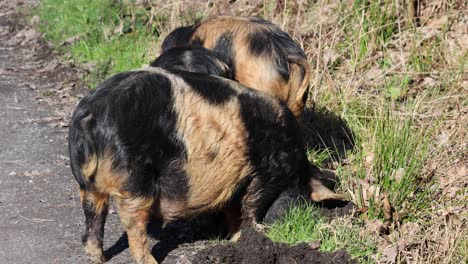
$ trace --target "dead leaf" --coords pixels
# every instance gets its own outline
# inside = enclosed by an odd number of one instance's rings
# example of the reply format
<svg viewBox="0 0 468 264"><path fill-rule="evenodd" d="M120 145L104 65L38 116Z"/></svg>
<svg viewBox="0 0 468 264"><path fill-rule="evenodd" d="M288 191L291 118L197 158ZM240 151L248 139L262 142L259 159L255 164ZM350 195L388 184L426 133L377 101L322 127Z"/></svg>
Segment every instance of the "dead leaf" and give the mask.
<svg viewBox="0 0 468 264"><path fill-rule="evenodd" d="M80 40L81 36L81 34L77 34L77 35L70 37L60 43L59 42L59 46L61 46L70 45L75 43Z"/></svg>
<svg viewBox="0 0 468 264"><path fill-rule="evenodd" d="M69 157L62 155L58 155L58 159L59 158L62 160L68 161L71 159Z"/></svg>
<svg viewBox="0 0 468 264"><path fill-rule="evenodd" d="M41 174L40 173L38 170L34 170L30 171L27 171L23 173L23 175L29 177L33 176L37 176Z"/></svg>
<svg viewBox="0 0 468 264"><path fill-rule="evenodd" d="M44 68L38 70L38 72L42 73L43 72L50 72L52 71L58 67L60 63L55 59L51 60L53 61L48 62Z"/></svg>
<svg viewBox="0 0 468 264"><path fill-rule="evenodd" d="M385 218L385 219L387 222L391 222L392 220L392 212L393 210L389 201L388 196L386 193L383 200L383 210Z"/></svg>
<svg viewBox="0 0 468 264"><path fill-rule="evenodd" d="M375 154L372 153L368 154L365 158L365 160L366 164L370 166L370 164L371 166L374 159L374 155Z"/></svg>
<svg viewBox="0 0 468 264"><path fill-rule="evenodd" d="M20 43L23 45L25 44L37 42L41 38L41 34L34 29L32 28L26 30L22 33L23 37L23 41Z"/></svg>
<svg viewBox="0 0 468 264"><path fill-rule="evenodd" d="M314 250L316 250L320 249L321 244L321 240L317 240L313 242L310 242L309 244L310 248Z"/></svg>
<svg viewBox="0 0 468 264"><path fill-rule="evenodd" d="M373 67L366 72L365 77L366 79L371 80L375 80L383 77L384 75L384 71L379 67Z"/></svg>
<svg viewBox="0 0 468 264"><path fill-rule="evenodd" d="M82 69L88 72L94 72L96 68L96 64L94 63L86 63L81 65Z"/></svg>
<svg viewBox="0 0 468 264"><path fill-rule="evenodd" d="M448 146L449 140L449 135L447 135L443 130L440 135L437 138L439 142L438 142L440 146Z"/></svg>
<svg viewBox="0 0 468 264"><path fill-rule="evenodd" d="M429 88L435 87L437 84L438 83L437 80L430 76L425 76L427 77L424 77L420 84L422 87Z"/></svg>
<svg viewBox="0 0 468 264"><path fill-rule="evenodd" d="M410 243L414 243L414 242L418 241L417 234L419 234L422 230L423 229L421 225L415 222L409 222L401 225L399 229L399 233L403 235L406 241Z"/></svg>
<svg viewBox="0 0 468 264"><path fill-rule="evenodd" d="M437 29L441 29L446 25L448 24L449 19L449 15L447 14L439 17L435 17L435 18L430 20L426 25L427 28Z"/></svg>
<svg viewBox="0 0 468 264"><path fill-rule="evenodd" d="M387 263L395 263L398 253L398 245L393 245L386 247L382 252L381 261Z"/></svg>
<svg viewBox="0 0 468 264"><path fill-rule="evenodd" d="M390 177L398 182L400 182L403 177L405 174L405 169L403 168L398 168L398 169L393 171Z"/></svg>
<svg viewBox="0 0 468 264"><path fill-rule="evenodd" d="M68 123L63 121L58 121L60 122L51 122L50 121L49 126L54 127L68 127L69 125Z"/></svg>
<svg viewBox="0 0 468 264"><path fill-rule="evenodd" d="M366 229L366 233L371 234L377 235L381 236L380 235L388 234L389 229L387 225L380 220L376 219L375 220L371 220L365 219Z"/></svg>
<svg viewBox="0 0 468 264"><path fill-rule="evenodd" d="M445 220L448 224L449 226L453 226L457 225L460 221L457 213L455 212L454 212L453 208L442 209L442 216L444 216Z"/></svg>
<svg viewBox="0 0 468 264"><path fill-rule="evenodd" d="M119 25L114 28L113 27L112 33L113 31L113 34L121 35L123 34L124 24L122 20L120 20Z"/></svg>
<svg viewBox="0 0 468 264"><path fill-rule="evenodd" d="M36 25L39 24L40 20L40 17L37 15L35 15L31 18L30 22L32 25Z"/></svg>

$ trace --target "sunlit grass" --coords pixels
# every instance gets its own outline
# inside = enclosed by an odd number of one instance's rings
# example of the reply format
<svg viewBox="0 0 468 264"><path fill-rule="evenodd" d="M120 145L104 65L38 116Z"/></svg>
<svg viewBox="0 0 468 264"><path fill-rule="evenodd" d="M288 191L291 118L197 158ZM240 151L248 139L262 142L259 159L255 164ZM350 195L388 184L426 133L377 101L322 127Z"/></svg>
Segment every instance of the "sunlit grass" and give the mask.
<svg viewBox="0 0 468 264"><path fill-rule="evenodd" d="M295 245L303 242L307 243L320 241L320 250L326 252L331 252L340 249L345 249L354 257L360 260L360 262L367 262L367 257L376 252L376 247L371 238L364 235L360 234L359 220L348 217L335 219L331 221L322 216L318 208L310 205L303 205L291 209L282 219L273 223L267 234L273 241Z"/></svg>
<svg viewBox="0 0 468 264"><path fill-rule="evenodd" d="M133 9L123 5L120 1L108 0L82 0L70 1L44 0L36 12L41 18L40 30L46 34L43 35L65 53L70 53L70 57L88 71L87 82L91 86L116 73L141 67L145 64L149 64L153 57L159 35L153 24L148 27L145 23L149 15L139 9ZM70 39L75 39L71 44L64 43Z"/></svg>

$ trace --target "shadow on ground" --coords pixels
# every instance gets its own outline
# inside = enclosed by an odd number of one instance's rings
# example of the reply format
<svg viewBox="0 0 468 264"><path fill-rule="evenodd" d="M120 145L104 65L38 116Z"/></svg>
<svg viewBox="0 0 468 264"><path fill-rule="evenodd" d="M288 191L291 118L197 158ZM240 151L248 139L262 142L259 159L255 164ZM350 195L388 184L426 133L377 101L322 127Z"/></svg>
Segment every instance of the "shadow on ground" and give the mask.
<svg viewBox="0 0 468 264"><path fill-rule="evenodd" d="M208 245L210 242L206 240L223 239L228 237L227 229L223 228L222 220L223 218L221 214L214 214L204 215L190 221L186 220L180 220L169 223L163 229L160 222L154 221L149 223L147 232L150 237L159 241L159 242L154 245L151 252L158 262L161 263L169 253L183 244L192 243L199 241L205 241ZM117 241L112 246L105 250L104 254L107 260L111 259L128 249L129 245L126 233L123 233Z"/></svg>
<svg viewBox="0 0 468 264"><path fill-rule="evenodd" d="M313 108L306 108L303 113L300 121L306 146L310 149L319 151L326 150L331 150L332 158L338 161L341 159L345 158L346 152L353 149L355 144L354 139L354 133L348 125L346 121L334 113L324 108L315 107Z"/></svg>

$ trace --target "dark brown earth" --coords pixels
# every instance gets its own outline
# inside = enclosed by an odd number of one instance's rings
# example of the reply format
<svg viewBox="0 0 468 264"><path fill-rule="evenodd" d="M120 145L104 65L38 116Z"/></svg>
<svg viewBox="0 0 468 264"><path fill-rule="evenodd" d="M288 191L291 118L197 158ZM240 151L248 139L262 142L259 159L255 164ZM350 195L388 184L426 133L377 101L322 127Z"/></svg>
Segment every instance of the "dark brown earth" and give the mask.
<svg viewBox="0 0 468 264"><path fill-rule="evenodd" d="M19 22L25 17L17 11L27 5L37 5L37 0L21 1L0 1L0 263L88 263L79 239L84 229L84 219L78 195L77 185L70 172L67 145L68 120L76 104L87 92L82 85L83 74L70 63L60 62L57 54L51 51L35 29ZM244 233L239 244L223 246L205 239L224 236L223 228L211 228L218 226L216 217L211 216L190 222L179 221L171 224L162 229L152 227L148 232L151 238L152 252L158 261L164 263L192 263L195 257L199 263L224 263L202 257L210 255L221 257L225 254L226 261L234 259L245 261L225 263L290 263L293 259L299 263L340 263L349 259L344 252L324 254L302 245L290 248L282 244L274 244L262 235L251 230ZM105 228L104 250L109 263L131 263L127 240L115 211L112 207ZM257 262L249 258L260 252L265 261ZM340 209L324 209L332 215Z"/></svg>
<svg viewBox="0 0 468 264"><path fill-rule="evenodd" d="M219 245L204 249L195 255L193 264L213 264L217 263L236 264L262 264L313 263L355 263L345 251L341 250L331 253L325 253L312 249L310 244L302 243L292 247L281 243L274 243L268 238L251 228L244 230L239 241L235 244Z"/></svg>

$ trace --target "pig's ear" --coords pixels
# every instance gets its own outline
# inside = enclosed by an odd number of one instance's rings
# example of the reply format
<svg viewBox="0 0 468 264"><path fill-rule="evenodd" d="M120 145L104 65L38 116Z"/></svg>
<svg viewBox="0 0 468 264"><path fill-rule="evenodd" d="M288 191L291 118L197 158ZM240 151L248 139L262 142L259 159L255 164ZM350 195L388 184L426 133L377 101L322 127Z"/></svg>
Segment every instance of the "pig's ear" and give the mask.
<svg viewBox="0 0 468 264"><path fill-rule="evenodd" d="M310 196L311 200L315 202L319 202L327 200L338 200L347 201L348 197L344 194L338 194L334 192L325 186L320 180L320 179L314 177L310 177L309 182L308 184L311 192L310 191Z"/></svg>

